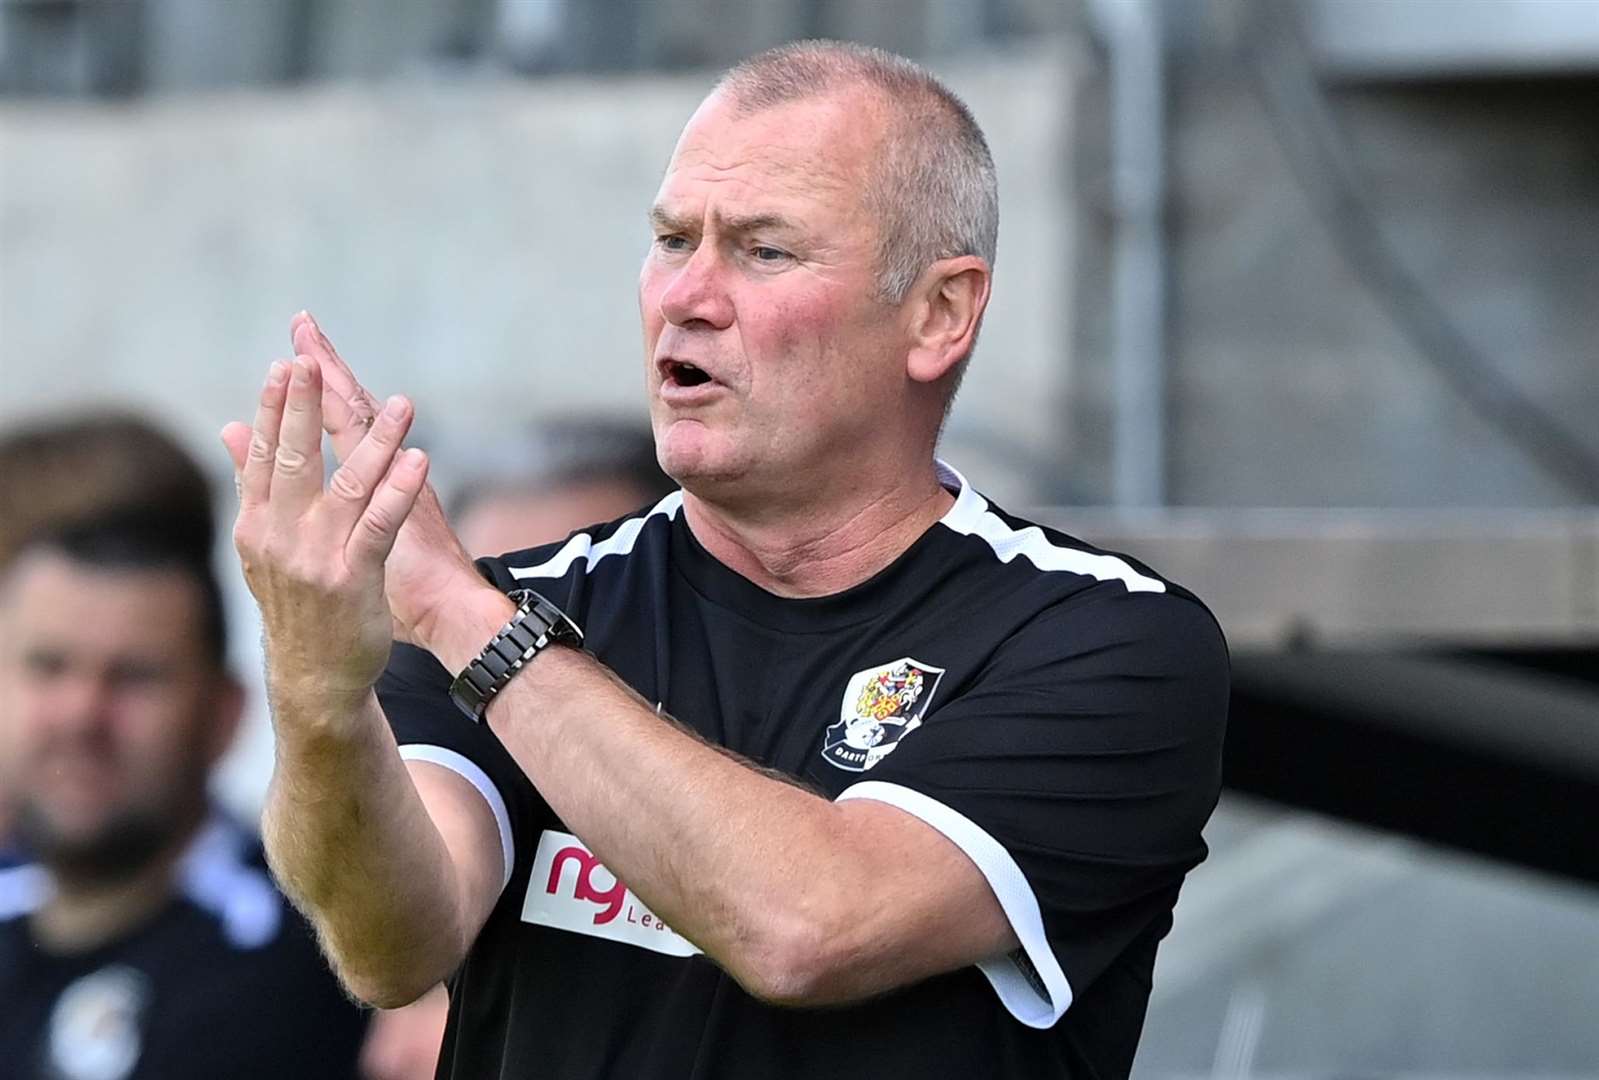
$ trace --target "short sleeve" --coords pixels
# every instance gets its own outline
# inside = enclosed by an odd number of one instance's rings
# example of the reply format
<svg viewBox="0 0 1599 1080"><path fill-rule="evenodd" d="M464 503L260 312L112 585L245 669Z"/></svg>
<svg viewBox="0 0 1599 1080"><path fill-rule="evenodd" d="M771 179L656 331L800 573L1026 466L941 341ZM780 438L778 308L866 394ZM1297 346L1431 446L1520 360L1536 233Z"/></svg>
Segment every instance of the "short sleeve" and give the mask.
<svg viewBox="0 0 1599 1080"><path fill-rule="evenodd" d="M1166 927L1182 878L1206 853L1200 833L1218 798L1228 687L1227 650L1216 622L1198 602L1172 593L1131 593L1109 584L1049 609L1006 642L956 697L931 704L928 718L839 799L868 798L893 804L927 822L961 847L986 876L1022 945L1016 954L979 965L1008 1010L1025 1025L1047 1029L1124 952Z"/></svg>
<svg viewBox="0 0 1599 1080"><path fill-rule="evenodd" d="M504 859L504 885L510 882L518 849L515 821L511 808L517 804L526 780L514 760L486 725L470 721L449 696L450 675L428 651L411 645L395 643L388 668L376 686L379 701L393 731L403 759L425 761L450 769L463 777L483 796L497 823Z"/></svg>

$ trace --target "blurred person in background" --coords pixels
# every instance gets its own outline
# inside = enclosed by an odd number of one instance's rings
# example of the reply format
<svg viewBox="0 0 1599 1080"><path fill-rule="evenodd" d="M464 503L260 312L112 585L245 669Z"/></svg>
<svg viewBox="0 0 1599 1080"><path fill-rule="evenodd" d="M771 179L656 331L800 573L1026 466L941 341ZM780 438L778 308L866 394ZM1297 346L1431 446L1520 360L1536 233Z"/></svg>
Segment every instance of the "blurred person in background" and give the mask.
<svg viewBox="0 0 1599 1080"><path fill-rule="evenodd" d="M210 488L186 452L165 434L135 415L107 412L73 416L21 425L0 435L0 573L24 543L45 527L59 527L83 518L115 512L118 508L150 504L168 507L175 528L204 528L204 535L193 538L204 544L212 533ZM11 809L6 787L0 782L0 865L20 861L10 830Z"/></svg>
<svg viewBox="0 0 1599 1080"><path fill-rule="evenodd" d="M427 456L401 445L413 417L409 401L366 394L309 315L292 322L296 360L270 366L254 422L223 429L241 488L234 540L262 615L279 759L264 819L274 866L310 913L351 992L382 1005L409 1002L446 977L452 1002L440 1076L674 1077L1127 1076L1142 1026L1157 949L1218 793L1228 680L1225 642L1205 606L1143 565L1003 513L933 454L988 301L998 211L991 157L970 112L928 73L899 57L840 43L800 43L759 55L725 75L685 127L661 184L638 290L658 460L682 488L642 513L474 567L426 484ZM324 484L324 425L342 462ZM485 410L507 391L479 386Z"/></svg>
<svg viewBox="0 0 1599 1080"><path fill-rule="evenodd" d="M8 498L22 481L84 487L76 499L47 489L24 509L49 506L62 520L33 520L31 533L10 535L0 578L0 781L13 807L15 835L29 862L0 872L0 1061L15 1080L183 1080L191 1078L351 1077L365 1021L326 967L309 927L275 888L253 835L211 806L208 775L234 736L244 692L227 667L222 596L210 561L214 527L204 474L169 438L150 426L121 417L42 427L5 443L7 465L25 457L40 466L32 477L7 477ZM96 491L106 504L98 513L86 495ZM76 458L83 472L59 466Z"/></svg>
<svg viewBox="0 0 1599 1080"><path fill-rule="evenodd" d="M647 425L600 416L542 418L523 429L518 438L494 442L492 457L480 448L450 456L448 463L456 477L447 504L449 517L469 555L497 555L561 539L577 529L614 518L657 501L676 487L657 463L653 438Z"/></svg>
<svg viewBox="0 0 1599 1080"><path fill-rule="evenodd" d="M556 541L593 522L611 520L659 500L675 487L657 463L653 438L647 425L599 416L545 417L526 426L516 439L495 441L492 457L467 446L447 458L455 478L447 505L462 545L474 556L496 555ZM412 1005L374 1013L360 1062L365 1080L427 1080L434 1075L449 1010L445 987L439 984Z"/></svg>

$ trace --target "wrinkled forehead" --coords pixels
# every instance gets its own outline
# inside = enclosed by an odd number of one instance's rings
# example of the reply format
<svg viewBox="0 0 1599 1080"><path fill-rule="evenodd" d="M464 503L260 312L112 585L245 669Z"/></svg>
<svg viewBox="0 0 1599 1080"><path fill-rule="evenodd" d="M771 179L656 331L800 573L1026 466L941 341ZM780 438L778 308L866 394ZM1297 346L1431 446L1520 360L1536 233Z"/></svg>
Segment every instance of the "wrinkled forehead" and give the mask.
<svg viewBox="0 0 1599 1080"><path fill-rule="evenodd" d="M840 91L746 112L723 93L712 94L701 105L682 132L662 180L656 205L676 211L694 209L680 204L712 198L718 203L749 206L768 200L818 200L847 211L860 209L881 138L876 105L861 92Z"/></svg>

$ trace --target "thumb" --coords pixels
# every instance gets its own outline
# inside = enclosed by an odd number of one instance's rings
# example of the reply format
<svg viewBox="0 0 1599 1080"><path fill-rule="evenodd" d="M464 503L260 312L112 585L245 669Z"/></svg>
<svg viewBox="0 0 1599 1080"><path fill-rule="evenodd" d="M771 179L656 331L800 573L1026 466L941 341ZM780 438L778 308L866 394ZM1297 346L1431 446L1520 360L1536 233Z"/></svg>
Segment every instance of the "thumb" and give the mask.
<svg viewBox="0 0 1599 1080"><path fill-rule="evenodd" d="M236 476L243 470L246 461L252 430L248 425L234 420L223 427L220 433L220 438L231 460Z"/></svg>

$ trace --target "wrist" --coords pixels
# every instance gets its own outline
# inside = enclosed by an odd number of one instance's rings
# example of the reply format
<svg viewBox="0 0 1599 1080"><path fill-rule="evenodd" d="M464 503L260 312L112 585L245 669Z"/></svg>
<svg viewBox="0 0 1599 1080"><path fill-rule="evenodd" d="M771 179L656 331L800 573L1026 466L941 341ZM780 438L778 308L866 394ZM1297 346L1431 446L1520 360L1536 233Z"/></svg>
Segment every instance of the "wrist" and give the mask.
<svg viewBox="0 0 1599 1080"><path fill-rule="evenodd" d="M506 734L501 726L511 714L536 702L537 715L546 720L561 713L581 692L592 672L602 669L594 657L577 645L557 644L543 651L490 702L482 720L500 735ZM546 731L554 730L549 723L540 723Z"/></svg>
<svg viewBox="0 0 1599 1080"><path fill-rule="evenodd" d="M457 675L450 688L451 699L473 721L482 721L487 707L527 665L544 653L563 644L580 645L583 636L580 628L550 600L533 589L516 589L506 596L515 607L512 615L469 663Z"/></svg>
<svg viewBox="0 0 1599 1080"><path fill-rule="evenodd" d="M448 614L435 622L424 645L451 674L458 673L479 656L484 647L499 631L516 611L516 605L503 593L491 585L481 583L462 596L459 602L450 604L446 609Z"/></svg>
<svg viewBox="0 0 1599 1080"><path fill-rule="evenodd" d="M280 739L301 735L320 739L346 736L358 730L364 722L364 714L375 697L372 686L353 688L331 685L324 672L299 675L269 669L265 688L275 732Z"/></svg>

